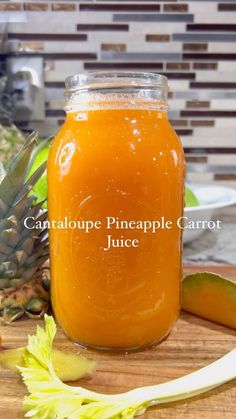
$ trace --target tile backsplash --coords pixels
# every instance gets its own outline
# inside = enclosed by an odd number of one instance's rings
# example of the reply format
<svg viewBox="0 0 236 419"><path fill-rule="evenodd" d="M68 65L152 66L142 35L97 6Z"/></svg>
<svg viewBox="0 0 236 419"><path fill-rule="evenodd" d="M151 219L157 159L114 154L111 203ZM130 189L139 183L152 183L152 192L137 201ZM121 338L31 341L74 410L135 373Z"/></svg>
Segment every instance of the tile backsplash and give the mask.
<svg viewBox="0 0 236 419"><path fill-rule="evenodd" d="M170 119L181 138L189 165L189 180L198 180L213 181L236 185L236 1L213 0L209 1L154 0L118 1L111 0L55 1L0 1L0 26L5 45L1 55L1 63L8 55L33 56L42 56L44 61L45 93L46 114L44 122L23 122L22 126L25 130L36 129L43 135L54 134L64 119L64 79L73 73L100 70L135 70L157 72L168 76L170 89L169 95Z"/></svg>

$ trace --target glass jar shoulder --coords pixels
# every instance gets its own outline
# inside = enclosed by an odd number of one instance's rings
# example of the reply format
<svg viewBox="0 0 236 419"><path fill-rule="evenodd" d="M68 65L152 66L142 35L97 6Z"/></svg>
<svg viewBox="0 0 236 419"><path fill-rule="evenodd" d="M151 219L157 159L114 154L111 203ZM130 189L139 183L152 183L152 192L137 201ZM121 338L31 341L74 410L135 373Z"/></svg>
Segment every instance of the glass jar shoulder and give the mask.
<svg viewBox="0 0 236 419"><path fill-rule="evenodd" d="M169 152L173 152L183 158L183 149L179 138L169 122L167 118L166 112L148 111L140 109L136 110L123 110L109 110L103 111L97 110L68 114L65 122L61 127L55 138L50 155L50 159L56 161L62 152L71 153L74 149L77 155L90 155L94 154L112 159L112 155L117 160L129 158L133 160L142 159L143 161L151 155L164 155L167 159Z"/></svg>

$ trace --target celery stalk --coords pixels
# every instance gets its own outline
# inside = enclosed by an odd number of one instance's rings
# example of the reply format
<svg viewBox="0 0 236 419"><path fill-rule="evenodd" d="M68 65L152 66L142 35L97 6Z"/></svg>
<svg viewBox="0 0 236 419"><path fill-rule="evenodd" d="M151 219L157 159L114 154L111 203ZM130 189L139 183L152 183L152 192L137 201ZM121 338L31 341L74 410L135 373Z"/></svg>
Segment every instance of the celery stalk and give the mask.
<svg viewBox="0 0 236 419"><path fill-rule="evenodd" d="M135 389L128 392L115 395L100 394L81 387L72 387L65 384L57 377L52 364L52 344L56 331L56 326L52 317L45 315L46 329L37 328L36 335L30 336L25 357L25 367L19 367L25 383L30 393L25 399L23 404L28 418L40 419L130 419L137 415L144 413L147 408L154 405L185 399L208 391L236 377L236 348L215 362L199 370L180 378L162 384Z"/></svg>

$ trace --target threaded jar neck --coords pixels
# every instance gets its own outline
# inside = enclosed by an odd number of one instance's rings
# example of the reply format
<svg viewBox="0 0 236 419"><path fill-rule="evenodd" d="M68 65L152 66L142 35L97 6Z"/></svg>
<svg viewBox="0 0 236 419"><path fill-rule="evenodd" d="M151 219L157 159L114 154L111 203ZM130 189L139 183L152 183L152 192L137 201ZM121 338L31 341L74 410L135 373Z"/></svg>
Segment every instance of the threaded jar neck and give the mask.
<svg viewBox="0 0 236 419"><path fill-rule="evenodd" d="M167 101L168 87L167 78L160 74L141 72L92 72L90 73L76 74L67 78L65 82L66 89L65 92L66 102L65 110L68 112L85 109L132 108L163 109L165 110L168 108Z"/></svg>

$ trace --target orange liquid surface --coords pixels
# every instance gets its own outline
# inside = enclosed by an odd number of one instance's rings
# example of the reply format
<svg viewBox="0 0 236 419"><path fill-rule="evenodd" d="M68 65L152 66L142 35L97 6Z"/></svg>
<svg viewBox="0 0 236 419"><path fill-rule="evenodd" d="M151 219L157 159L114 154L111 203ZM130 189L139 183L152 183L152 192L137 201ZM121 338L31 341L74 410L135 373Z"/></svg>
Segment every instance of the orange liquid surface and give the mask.
<svg viewBox="0 0 236 419"><path fill-rule="evenodd" d="M67 335L74 341L92 346L118 348L132 348L147 345L161 339L168 334L179 313L180 301L181 257L181 231L176 224L176 220L183 215L184 158L182 148L178 138L168 122L166 112L158 110L132 109L101 109L68 113L66 121L58 133L51 150L48 163L48 180L49 186L48 203L50 220L62 220L66 216L70 220L101 220L101 229L92 228L88 233L79 229L50 229L50 237L52 298L55 315ZM106 217L114 217L118 220L137 221L166 219L172 221L173 225L171 229L159 229L155 234L136 229L106 229ZM115 239L138 239L138 247L111 247L106 251L109 234Z"/></svg>

